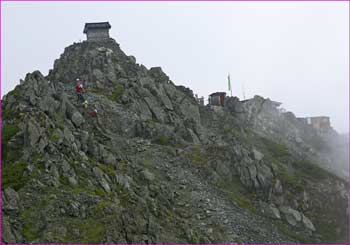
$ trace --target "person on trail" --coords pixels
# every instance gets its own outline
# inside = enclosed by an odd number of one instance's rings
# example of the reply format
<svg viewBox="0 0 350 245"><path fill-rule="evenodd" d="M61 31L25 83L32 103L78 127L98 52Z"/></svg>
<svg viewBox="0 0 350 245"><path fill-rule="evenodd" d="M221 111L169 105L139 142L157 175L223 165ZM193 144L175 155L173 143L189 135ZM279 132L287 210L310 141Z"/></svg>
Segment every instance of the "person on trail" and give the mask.
<svg viewBox="0 0 350 245"><path fill-rule="evenodd" d="M83 84L83 80L82 80L79 78L76 79L77 85Z"/></svg>
<svg viewBox="0 0 350 245"><path fill-rule="evenodd" d="M83 86L81 83L79 86L78 84L75 88L75 89L77 96L77 102L81 101L84 102L85 100L82 94L83 94L84 91Z"/></svg>
<svg viewBox="0 0 350 245"><path fill-rule="evenodd" d="M92 110L94 111L89 112L89 115L92 117L97 117L97 109Z"/></svg>
<svg viewBox="0 0 350 245"><path fill-rule="evenodd" d="M88 107L88 100L85 100L83 103L84 108L87 109Z"/></svg>

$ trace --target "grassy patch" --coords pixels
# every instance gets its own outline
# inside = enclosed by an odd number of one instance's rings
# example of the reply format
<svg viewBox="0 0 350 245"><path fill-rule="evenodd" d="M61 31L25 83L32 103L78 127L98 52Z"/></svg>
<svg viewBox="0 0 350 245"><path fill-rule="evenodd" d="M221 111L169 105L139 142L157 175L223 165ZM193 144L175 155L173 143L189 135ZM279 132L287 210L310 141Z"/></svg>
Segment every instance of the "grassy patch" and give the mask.
<svg viewBox="0 0 350 245"><path fill-rule="evenodd" d="M106 229L105 225L93 219L82 220L80 219L75 219L71 218L66 220L65 225L67 229L67 234L61 239L62 243L71 243L94 244L99 244L103 242L103 239L105 235ZM79 237L78 237L72 232L75 230L79 230Z"/></svg>
<svg viewBox="0 0 350 245"><path fill-rule="evenodd" d="M310 176L318 179L322 179L325 178L330 175L328 172L315 164L308 160L299 160L294 162L293 161L293 165L299 173L301 175L305 177L306 177Z"/></svg>
<svg viewBox="0 0 350 245"><path fill-rule="evenodd" d="M307 160L295 160L292 164L293 168L295 169L293 173L288 173L287 169L283 166L279 166L278 176L279 176L284 184L292 188L291 190L295 192L301 192L305 189L306 181L310 179L315 180L315 179L319 180L332 176L328 172L315 164Z"/></svg>
<svg viewBox="0 0 350 245"><path fill-rule="evenodd" d="M4 144L6 144L12 137L18 133L19 129L16 125L3 125L2 138L3 145Z"/></svg>
<svg viewBox="0 0 350 245"><path fill-rule="evenodd" d="M282 233L303 244L312 243L316 243L316 241L313 241L304 237L300 235L299 235L295 232L287 225L281 221L275 221L275 224L278 230Z"/></svg>
<svg viewBox="0 0 350 245"><path fill-rule="evenodd" d="M18 112L17 112L13 110L7 109L3 109L2 112L2 116L3 120L14 119L18 116Z"/></svg>
<svg viewBox="0 0 350 245"><path fill-rule="evenodd" d="M89 88L88 92L91 93L100 94L104 94L104 91L102 89L96 88Z"/></svg>
<svg viewBox="0 0 350 245"><path fill-rule="evenodd" d="M2 188L4 189L8 187L10 187L17 191L23 187L28 181L29 180L29 176L23 176L23 174L26 168L27 164L22 162L19 162L19 163L3 165L2 178Z"/></svg>
<svg viewBox="0 0 350 245"><path fill-rule="evenodd" d="M281 179L283 184L289 187L291 187L294 192L301 192L304 190L304 186L302 182L302 179L297 173L289 174L284 166L281 166L279 170L278 175Z"/></svg>
<svg viewBox="0 0 350 245"><path fill-rule="evenodd" d="M108 196L106 192L100 188L96 188L94 191L94 194L103 198L107 197Z"/></svg>
<svg viewBox="0 0 350 245"><path fill-rule="evenodd" d="M54 143L58 143L59 139L60 141L61 136L57 130L52 130L54 131L49 131L50 135L49 136L50 140L54 142Z"/></svg>
<svg viewBox="0 0 350 245"><path fill-rule="evenodd" d="M36 222L38 217L36 215L33 208L31 208L22 210L21 209L20 216L23 221L22 233L25 239L26 243L29 243L39 237L38 232L39 234L39 224L40 223Z"/></svg>
<svg viewBox="0 0 350 245"><path fill-rule="evenodd" d="M9 162L14 161L19 158L20 155L22 155L22 153L19 145L18 148L16 148L12 147L10 151L9 146L8 148L7 144L19 131L19 130L18 126L14 125L3 125L2 132L2 156L3 162Z"/></svg>
<svg viewBox="0 0 350 245"><path fill-rule="evenodd" d="M220 186L227 195L230 200L235 203L240 207L254 213L258 213L256 209L253 205L251 201L254 197L254 193L251 193L246 190L238 178L238 177L234 178L233 179L231 183L223 182L219 184Z"/></svg>
<svg viewBox="0 0 350 245"><path fill-rule="evenodd" d="M37 231L31 224L25 223L24 222L22 233L26 241L29 242L35 240L37 237Z"/></svg>
<svg viewBox="0 0 350 245"><path fill-rule="evenodd" d="M114 90L112 94L109 96L107 97L111 100L115 102L119 102L121 96L124 92L124 87L120 85L117 85Z"/></svg>
<svg viewBox="0 0 350 245"><path fill-rule="evenodd" d="M70 185L69 182L68 178L64 176L61 175L59 178L60 183L65 186L69 186Z"/></svg>
<svg viewBox="0 0 350 245"><path fill-rule="evenodd" d="M96 206L93 207L94 213L98 215L102 215L104 214L104 210L112 205L112 202L108 201L99 201Z"/></svg>
<svg viewBox="0 0 350 245"><path fill-rule="evenodd" d="M14 98L18 98L20 95L19 89L17 89L15 88L14 90L10 91L7 95L8 97L13 96Z"/></svg>
<svg viewBox="0 0 350 245"><path fill-rule="evenodd" d="M200 145L194 145L191 150L191 152L187 153L187 156L193 164L203 167L207 167L208 165L208 157L202 150Z"/></svg>
<svg viewBox="0 0 350 245"><path fill-rule="evenodd" d="M115 171L112 166L110 166L103 164L98 163L97 166L98 164L98 168L99 168L105 173L110 176L114 176L116 172Z"/></svg>
<svg viewBox="0 0 350 245"><path fill-rule="evenodd" d="M169 145L170 143L170 138L165 136L159 136L153 140L153 143L161 145Z"/></svg>
<svg viewBox="0 0 350 245"><path fill-rule="evenodd" d="M62 130L64 130L65 120L62 115L61 113L55 112L53 116L55 123L58 127L59 128Z"/></svg>
<svg viewBox="0 0 350 245"><path fill-rule="evenodd" d="M282 157L289 156L291 155L288 150L284 145L276 143L270 140L265 138L261 138L261 141L262 143L265 147L272 155L272 156L277 157Z"/></svg>

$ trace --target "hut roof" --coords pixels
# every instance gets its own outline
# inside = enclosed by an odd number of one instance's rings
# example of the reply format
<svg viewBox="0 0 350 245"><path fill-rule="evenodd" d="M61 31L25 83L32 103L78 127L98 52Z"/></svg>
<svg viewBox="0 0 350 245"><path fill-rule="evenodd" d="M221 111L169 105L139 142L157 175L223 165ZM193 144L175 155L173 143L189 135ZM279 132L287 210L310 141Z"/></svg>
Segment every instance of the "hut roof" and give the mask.
<svg viewBox="0 0 350 245"><path fill-rule="evenodd" d="M225 96L227 94L224 92L217 92L213 93L209 95L210 97L215 96L223 96L221 95Z"/></svg>
<svg viewBox="0 0 350 245"><path fill-rule="evenodd" d="M97 22L93 23L86 23L84 28L83 33L88 33L86 32L90 29L109 29L111 28L111 24L110 26L109 22Z"/></svg>

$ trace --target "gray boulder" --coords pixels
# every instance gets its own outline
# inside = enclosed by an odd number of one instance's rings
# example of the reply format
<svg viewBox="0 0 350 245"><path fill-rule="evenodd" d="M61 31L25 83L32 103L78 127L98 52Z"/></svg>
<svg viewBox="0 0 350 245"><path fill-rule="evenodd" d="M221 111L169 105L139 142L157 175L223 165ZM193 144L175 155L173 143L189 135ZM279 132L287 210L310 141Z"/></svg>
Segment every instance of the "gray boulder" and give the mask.
<svg viewBox="0 0 350 245"><path fill-rule="evenodd" d="M255 160L259 161L265 156L263 154L255 149L253 149L253 153L254 157Z"/></svg>
<svg viewBox="0 0 350 245"><path fill-rule="evenodd" d="M123 187L124 189L129 190L130 188L130 184L132 180L130 176L120 174L116 174L116 179L117 183Z"/></svg>
<svg viewBox="0 0 350 245"><path fill-rule="evenodd" d="M283 214L286 220L290 225L295 226L299 225L302 220L302 216L301 213L296 210L295 210L290 207L288 207L284 206L280 208L281 213Z"/></svg>
<svg viewBox="0 0 350 245"><path fill-rule="evenodd" d="M273 206L270 206L270 210L273 218L277 219L281 219L280 212L281 211L277 210L279 209Z"/></svg>
<svg viewBox="0 0 350 245"><path fill-rule="evenodd" d="M155 177L153 173L152 173L147 169L146 169L142 171L143 176L146 180L151 182L154 181Z"/></svg>
<svg viewBox="0 0 350 245"><path fill-rule="evenodd" d="M303 224L305 227L306 228L312 231L316 231L316 229L310 219L308 218L303 214L302 215L302 220Z"/></svg>
<svg viewBox="0 0 350 245"><path fill-rule="evenodd" d="M84 120L85 121L83 117L80 113L81 112L75 111L72 116L71 119L75 126L79 127L83 122L84 124Z"/></svg>

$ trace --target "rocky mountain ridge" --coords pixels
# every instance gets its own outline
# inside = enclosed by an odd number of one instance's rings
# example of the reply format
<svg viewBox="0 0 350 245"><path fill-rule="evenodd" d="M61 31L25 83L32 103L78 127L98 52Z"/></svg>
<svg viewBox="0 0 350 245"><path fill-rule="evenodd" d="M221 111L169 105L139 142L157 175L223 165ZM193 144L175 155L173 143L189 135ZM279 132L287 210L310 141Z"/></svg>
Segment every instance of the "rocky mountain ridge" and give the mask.
<svg viewBox="0 0 350 245"><path fill-rule="evenodd" d="M136 58L125 55L114 39L105 41L77 43L67 47L46 78L38 71L31 73L11 92L5 96L2 102L3 123L2 156L3 239L3 243L297 243L318 242L345 243L347 238L347 182L327 170L323 165L332 166L334 158L327 154L328 142L311 129L300 124L291 113L280 113L272 101L258 96L248 101L240 101L234 97L228 97L222 110L214 111L199 105L190 89L175 85L159 67L149 69L136 63ZM76 77L86 80L84 97L90 103L86 109L77 100L74 89ZM97 109L97 117L92 117L88 112Z"/></svg>

